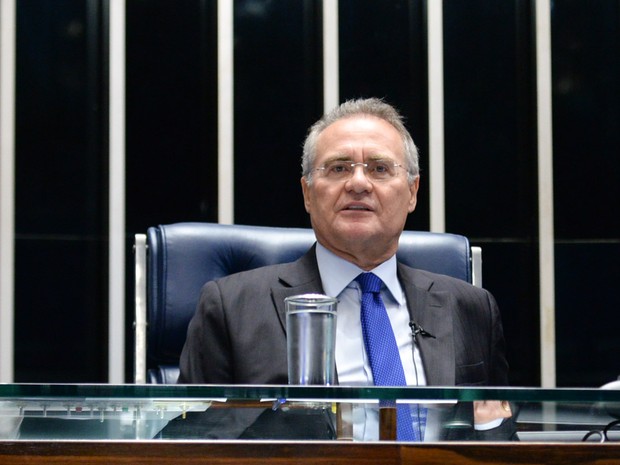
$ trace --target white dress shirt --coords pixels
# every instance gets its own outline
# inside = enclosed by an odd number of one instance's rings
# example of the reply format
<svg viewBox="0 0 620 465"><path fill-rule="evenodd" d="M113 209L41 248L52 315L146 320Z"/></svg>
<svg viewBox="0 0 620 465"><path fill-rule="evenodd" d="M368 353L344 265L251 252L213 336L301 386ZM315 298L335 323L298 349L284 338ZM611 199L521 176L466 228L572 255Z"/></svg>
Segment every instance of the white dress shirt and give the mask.
<svg viewBox="0 0 620 465"><path fill-rule="evenodd" d="M336 367L339 385L353 386L374 385L372 374L363 339L360 315L361 303L361 290L355 278L364 271L355 265L337 256L318 243L316 249L318 266L325 294L338 299L337 314L336 357ZM397 343L404 370L407 385L419 386L427 384L419 351L414 344L409 324L410 319L405 296L397 276L397 262L395 255L371 271L383 281L381 295L387 311ZM361 440L378 440L378 409L354 409L353 416L354 438Z"/></svg>

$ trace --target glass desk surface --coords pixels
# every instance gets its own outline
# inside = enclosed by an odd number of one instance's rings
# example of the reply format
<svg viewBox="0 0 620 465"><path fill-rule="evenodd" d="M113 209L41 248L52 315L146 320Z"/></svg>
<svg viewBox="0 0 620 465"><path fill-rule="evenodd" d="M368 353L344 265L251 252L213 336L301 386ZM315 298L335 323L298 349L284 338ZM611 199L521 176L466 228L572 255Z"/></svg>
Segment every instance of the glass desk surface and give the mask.
<svg viewBox="0 0 620 465"><path fill-rule="evenodd" d="M545 442L620 441L620 389L582 389L414 387L279 386L50 384L0 384L0 440L94 439L99 440L204 440L231 439L360 440L353 432L359 419L376 417L377 422L383 422L383 411L395 411L394 405L408 404L411 409L424 408L426 419L424 440L428 442L458 439L473 440L473 403L487 401L508 401L513 413L518 439L522 442Z"/></svg>

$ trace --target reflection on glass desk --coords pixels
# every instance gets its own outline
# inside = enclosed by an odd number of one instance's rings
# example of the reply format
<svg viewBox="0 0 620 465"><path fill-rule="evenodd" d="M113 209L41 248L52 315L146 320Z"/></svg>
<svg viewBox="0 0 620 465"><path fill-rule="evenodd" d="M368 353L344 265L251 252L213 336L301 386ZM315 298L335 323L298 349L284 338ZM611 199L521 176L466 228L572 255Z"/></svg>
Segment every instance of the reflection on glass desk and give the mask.
<svg viewBox="0 0 620 465"><path fill-rule="evenodd" d="M549 402L543 403L531 402L522 404L518 417L519 439L523 441L536 442L574 442L586 440L599 442L610 441L620 441L620 409L612 403Z"/></svg>
<svg viewBox="0 0 620 465"><path fill-rule="evenodd" d="M477 388L450 388L427 387L420 388L285 386L177 386L155 385L72 385L0 384L0 440L49 440L53 439L128 440L203 440L232 439L352 440L356 412L373 412L380 420L376 427L382 428L380 438L384 438L383 429L394 428L397 404L409 404L413 409L424 408L428 413L425 428L424 441L481 440L473 425L473 402L507 400L512 408L518 440L522 442L579 442L588 436L587 441L620 441L620 390L584 389ZM489 440L504 440L500 437L490 435Z"/></svg>

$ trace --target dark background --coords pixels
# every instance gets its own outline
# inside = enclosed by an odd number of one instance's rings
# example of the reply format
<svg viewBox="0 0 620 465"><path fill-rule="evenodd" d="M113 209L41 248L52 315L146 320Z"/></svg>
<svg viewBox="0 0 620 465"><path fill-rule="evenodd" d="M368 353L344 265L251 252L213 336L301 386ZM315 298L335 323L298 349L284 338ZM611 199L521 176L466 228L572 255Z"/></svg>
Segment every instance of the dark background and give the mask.
<svg viewBox="0 0 620 465"><path fill-rule="evenodd" d="M107 134L107 0L21 0L17 2L17 52L15 380L19 382L107 382L108 181ZM513 384L535 386L540 384L535 56L533 0L444 1L446 231L465 235L482 248L484 285L496 296L502 310ZM557 380L559 386L598 386L620 376L619 348L620 300L616 285L620 276L620 6L617 1L563 0L552 3L553 126L556 259ZM152 225L181 221L217 221L217 77L216 0L127 0L126 236L127 240L127 382L132 380L133 235ZM235 0L234 16L235 223L244 224L309 227L299 188L301 146L307 127L322 114L322 68L321 3L317 0ZM425 1L340 0L340 98L383 96L402 111L421 152L422 182L418 207L408 220L407 229L429 230L428 98Z"/></svg>

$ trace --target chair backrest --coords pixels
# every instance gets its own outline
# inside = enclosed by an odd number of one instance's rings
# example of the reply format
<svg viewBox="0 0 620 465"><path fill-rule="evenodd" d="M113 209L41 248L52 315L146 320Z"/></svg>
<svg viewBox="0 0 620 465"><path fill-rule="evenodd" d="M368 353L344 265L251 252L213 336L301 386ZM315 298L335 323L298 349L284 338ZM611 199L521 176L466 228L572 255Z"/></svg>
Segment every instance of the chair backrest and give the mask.
<svg viewBox="0 0 620 465"><path fill-rule="evenodd" d="M178 375L178 361L184 344L188 324L195 311L200 289L204 283L233 273L267 265L294 261L306 252L316 240L312 229L231 225L207 223L179 223L148 228L147 235L136 235L136 363L135 382L142 383L147 381L158 383L174 383ZM399 260L410 266L452 276L472 283L472 255L468 240L463 236L439 233L404 231L401 237L398 254Z"/></svg>

